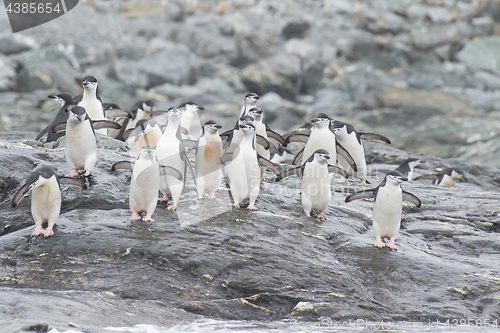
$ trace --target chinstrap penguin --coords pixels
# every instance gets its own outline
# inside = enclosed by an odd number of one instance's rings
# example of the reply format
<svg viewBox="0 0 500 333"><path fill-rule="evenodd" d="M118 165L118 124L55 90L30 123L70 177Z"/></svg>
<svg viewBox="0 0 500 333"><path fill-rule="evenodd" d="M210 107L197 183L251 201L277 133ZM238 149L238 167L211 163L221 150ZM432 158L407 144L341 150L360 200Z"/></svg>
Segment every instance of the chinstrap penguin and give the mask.
<svg viewBox="0 0 500 333"><path fill-rule="evenodd" d="M31 198L31 213L36 226L33 232L33 236L37 236L41 234L46 237L54 235L53 227L59 216L61 207L61 198L60 183L78 186L84 189L88 189L83 181L76 179L63 177L59 177L56 173L54 169L48 166L39 166L27 177L26 181L16 193L13 198L11 203L13 208L17 207L22 198L32 191ZM45 229L42 227L44 222L49 223Z"/></svg>
<svg viewBox="0 0 500 333"><path fill-rule="evenodd" d="M373 229L376 239L374 246L381 248L386 246L394 250L398 250L394 242L400 229L402 208L402 201L409 201L417 207L421 207L421 201L414 195L401 189L400 182L408 180L399 171L391 171L386 176L384 180L376 188L357 192L347 197L344 201L347 203L354 200L366 198L374 198L372 218L373 224ZM390 239L386 244L382 240L383 236Z"/></svg>

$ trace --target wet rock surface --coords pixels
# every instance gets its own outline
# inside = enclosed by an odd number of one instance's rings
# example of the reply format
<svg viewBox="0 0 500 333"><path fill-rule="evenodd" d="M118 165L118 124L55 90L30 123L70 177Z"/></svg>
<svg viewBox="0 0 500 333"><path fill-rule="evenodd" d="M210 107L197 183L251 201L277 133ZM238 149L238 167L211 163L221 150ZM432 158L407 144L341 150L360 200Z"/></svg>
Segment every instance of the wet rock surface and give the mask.
<svg viewBox="0 0 500 333"><path fill-rule="evenodd" d="M404 189L417 195L423 202L421 209L405 204L401 231L397 239L398 252L372 247L374 237L371 228L371 201L343 202L348 193L365 188L355 182L332 185L333 196L325 221L305 217L301 209L299 179L291 177L276 184L271 173L262 185L256 212L230 208L228 191L220 187L215 200L198 200L192 184L183 196L176 212L166 211L166 204L160 204L153 216L155 223L131 222L128 207L128 175L126 171L111 173L110 168L114 162L129 158L127 150L113 140L99 135L99 159L88 191L66 185L62 190L63 202L61 215L56 223L54 237L46 238L30 236L34 227L29 210L29 198L25 198L15 210L10 207L10 200L16 189L35 165L51 163L62 175L69 171L64 159L63 139L54 149L27 139L35 132L11 132L1 139L0 182L4 194L0 207L4 217L0 225L0 269L1 297L12 300L3 307L8 324L20 315L7 305L18 300L25 305L20 310L26 324L35 324L44 319L28 313L37 300L56 301L54 307L48 310L48 323L52 327L70 322L84 329L145 323L168 326L202 317L237 320L315 320L320 318L423 322L467 317L493 320L500 315L497 259L500 246L498 206L499 170L460 159L444 160L436 157L412 155L383 144L366 142L367 157L371 170L369 180L375 186L382 180L381 172L392 169L408 157L418 157L427 161L416 174L432 173L436 167L459 166L466 171L470 183L458 183L454 189L433 185L425 181L403 183ZM102 305L82 316L78 314L96 301ZM53 318L51 313L62 303L68 309ZM115 316L117 308L135 314L124 317ZM110 315L91 317L102 310Z"/></svg>

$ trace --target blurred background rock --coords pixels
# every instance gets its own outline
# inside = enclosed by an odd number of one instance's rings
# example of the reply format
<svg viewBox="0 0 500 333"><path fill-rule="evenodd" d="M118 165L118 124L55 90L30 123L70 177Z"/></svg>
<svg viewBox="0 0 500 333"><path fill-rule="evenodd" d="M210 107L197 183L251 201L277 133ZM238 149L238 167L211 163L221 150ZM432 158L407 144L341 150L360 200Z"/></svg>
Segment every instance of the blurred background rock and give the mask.
<svg viewBox="0 0 500 333"><path fill-rule="evenodd" d="M104 101L117 103L127 110L140 98L154 99L159 110L190 100L203 105L206 111L201 116L202 121L215 118L227 128L233 124L245 94L251 90L262 96L259 104L266 112L266 121L277 131L286 132L307 122L318 112L324 112L337 119L350 122L361 131L373 131L389 137L395 146L416 153L426 153L443 157L466 158L472 161L497 166L500 159L500 78L498 70L500 55L500 1L422 0L374 0L368 1L332 0L292 0L282 1L235 0L227 1L205 0L170 1L166 0L121 1L86 0L62 17L33 29L12 35L5 12L0 24L0 123L0 129L6 131L21 130L40 131L54 118L56 105L46 97L51 93L65 92L76 95L81 93L80 81L86 74L98 77L101 96Z"/></svg>

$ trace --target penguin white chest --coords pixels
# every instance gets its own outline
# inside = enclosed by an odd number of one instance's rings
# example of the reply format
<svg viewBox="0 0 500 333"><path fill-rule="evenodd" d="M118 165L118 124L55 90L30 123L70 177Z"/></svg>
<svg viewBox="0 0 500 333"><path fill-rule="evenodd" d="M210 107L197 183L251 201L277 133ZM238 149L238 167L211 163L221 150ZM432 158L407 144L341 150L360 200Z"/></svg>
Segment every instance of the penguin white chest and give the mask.
<svg viewBox="0 0 500 333"><path fill-rule="evenodd" d="M84 169L88 159L96 159L97 147L96 139L91 127L90 122L86 121L86 122L73 125L68 123L66 133L66 155L68 163L73 168Z"/></svg>
<svg viewBox="0 0 500 333"><path fill-rule="evenodd" d="M337 152L336 151L336 141L335 134L332 133L329 128L316 128L312 131L304 149L302 164L318 149L323 149L327 150L329 154L332 161L336 161Z"/></svg>
<svg viewBox="0 0 500 333"><path fill-rule="evenodd" d="M32 190L31 209L36 221L39 218L46 221L55 221L59 215L61 206L61 193L57 181L54 176L53 179L49 180L46 184L37 187Z"/></svg>
<svg viewBox="0 0 500 333"><path fill-rule="evenodd" d="M402 191L400 187L381 187L378 191L373 207L373 229L376 236L387 237L394 237L399 231L401 219L402 207Z"/></svg>
<svg viewBox="0 0 500 333"><path fill-rule="evenodd" d="M325 210L331 199L331 192L330 185L332 178L332 174L328 173L328 169L326 165L307 165L313 163L308 163L305 167L301 185L302 201L304 207L306 211L313 209L314 210Z"/></svg>

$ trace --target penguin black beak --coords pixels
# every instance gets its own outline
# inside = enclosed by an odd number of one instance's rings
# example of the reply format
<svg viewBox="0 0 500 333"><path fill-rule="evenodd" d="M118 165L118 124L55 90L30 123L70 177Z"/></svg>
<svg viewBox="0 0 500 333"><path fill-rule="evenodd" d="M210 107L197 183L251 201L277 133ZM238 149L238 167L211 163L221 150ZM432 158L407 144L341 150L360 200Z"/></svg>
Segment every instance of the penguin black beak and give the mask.
<svg viewBox="0 0 500 333"><path fill-rule="evenodd" d="M408 181L408 178L404 177L399 178L403 181Z"/></svg>
<svg viewBox="0 0 500 333"><path fill-rule="evenodd" d="M215 124L215 126L214 124L215 128L220 129L223 127L219 124Z"/></svg>
<svg viewBox="0 0 500 333"><path fill-rule="evenodd" d="M200 106L196 107L199 109L197 110L205 110L205 108Z"/></svg>
<svg viewBox="0 0 500 333"><path fill-rule="evenodd" d="M52 99L56 99L57 96L55 95L48 95L48 97Z"/></svg>

